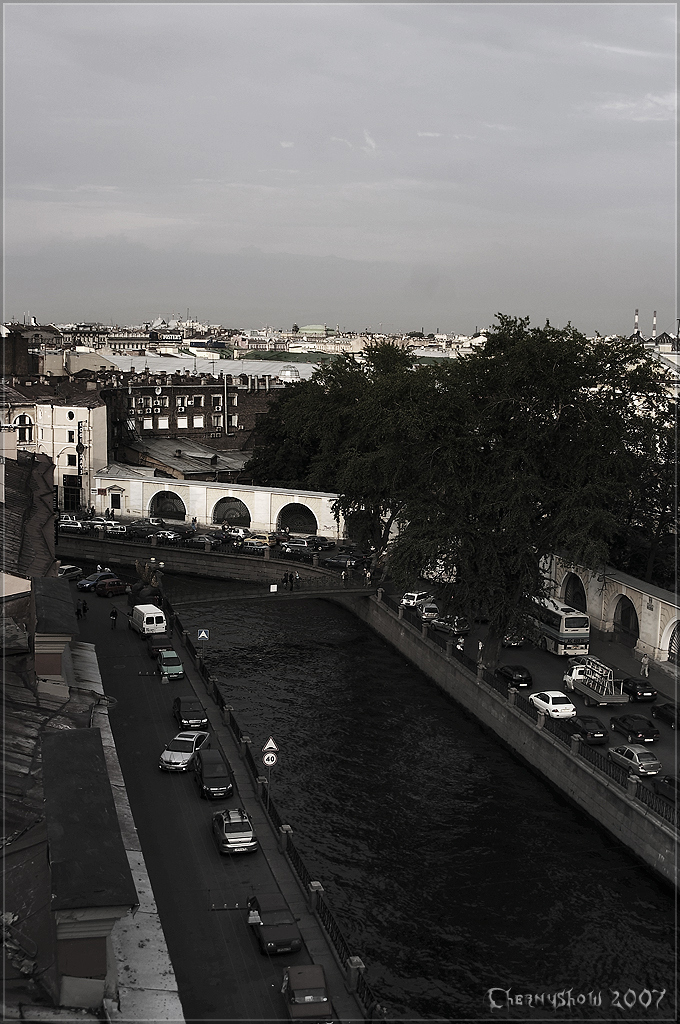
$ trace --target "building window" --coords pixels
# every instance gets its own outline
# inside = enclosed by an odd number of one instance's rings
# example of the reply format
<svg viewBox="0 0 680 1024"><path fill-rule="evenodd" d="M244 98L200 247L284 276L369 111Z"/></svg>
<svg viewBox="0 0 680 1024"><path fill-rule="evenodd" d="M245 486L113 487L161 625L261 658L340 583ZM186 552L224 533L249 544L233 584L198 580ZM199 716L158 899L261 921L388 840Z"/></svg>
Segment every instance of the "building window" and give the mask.
<svg viewBox="0 0 680 1024"><path fill-rule="evenodd" d="M152 406L152 401L151 396L142 396L141 402L144 407L147 408Z"/></svg>
<svg viewBox="0 0 680 1024"><path fill-rule="evenodd" d="M143 430L153 430L153 421L151 417L145 417L143 420Z"/></svg>
<svg viewBox="0 0 680 1024"><path fill-rule="evenodd" d="M158 429L169 429L169 417L158 417Z"/></svg>
<svg viewBox="0 0 680 1024"><path fill-rule="evenodd" d="M135 407L135 398L133 397L129 397L128 400L128 409L132 411Z"/></svg>
<svg viewBox="0 0 680 1024"><path fill-rule="evenodd" d="M212 405L214 409L218 409L222 407L222 395L212 395Z"/></svg>
<svg viewBox="0 0 680 1024"><path fill-rule="evenodd" d="M67 415L69 420L73 420L74 418L74 413L73 411L69 411Z"/></svg>
<svg viewBox="0 0 680 1024"><path fill-rule="evenodd" d="M233 406L237 406L238 404L238 397L235 393L234 396L230 395L228 399L229 403L233 405Z"/></svg>
<svg viewBox="0 0 680 1024"><path fill-rule="evenodd" d="M221 414L219 415L212 415L212 427L222 427L223 423L223 418Z"/></svg>
<svg viewBox="0 0 680 1024"><path fill-rule="evenodd" d="M193 403L194 407L202 407L203 405L203 396L201 395L195 395L193 398Z"/></svg>
<svg viewBox="0 0 680 1024"><path fill-rule="evenodd" d="M17 441L25 443L32 442L32 438L33 426L32 421L29 416L22 414L14 419L14 424L17 428Z"/></svg>
<svg viewBox="0 0 680 1024"><path fill-rule="evenodd" d="M183 408L186 406L187 398L186 396L176 396L176 406L179 408Z"/></svg>
<svg viewBox="0 0 680 1024"><path fill-rule="evenodd" d="M168 396L162 396L157 400L159 405L164 408L168 408L169 406L169 400Z"/></svg>
<svg viewBox="0 0 680 1024"><path fill-rule="evenodd" d="M110 495L110 507L113 509L121 509L121 495L115 493Z"/></svg>
<svg viewBox="0 0 680 1024"><path fill-rule="evenodd" d="M67 435L67 439L69 443L75 443L75 431L68 430Z"/></svg>
<svg viewBox="0 0 680 1024"><path fill-rule="evenodd" d="M76 466L77 464L77 459L75 454L68 454L67 457L67 465L70 466Z"/></svg>
<svg viewBox="0 0 680 1024"><path fill-rule="evenodd" d="M193 428L203 428L204 424L204 415L197 415L193 417Z"/></svg>
<svg viewBox="0 0 680 1024"><path fill-rule="evenodd" d="M178 429L187 428L188 426L188 417L184 416L177 416L177 425Z"/></svg>

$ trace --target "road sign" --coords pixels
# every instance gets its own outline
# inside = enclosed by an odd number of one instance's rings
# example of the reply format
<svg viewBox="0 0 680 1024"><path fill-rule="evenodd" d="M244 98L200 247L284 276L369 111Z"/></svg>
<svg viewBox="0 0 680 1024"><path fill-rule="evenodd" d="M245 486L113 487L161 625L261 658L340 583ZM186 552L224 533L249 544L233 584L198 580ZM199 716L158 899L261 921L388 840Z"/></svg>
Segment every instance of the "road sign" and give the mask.
<svg viewBox="0 0 680 1024"><path fill-rule="evenodd" d="M262 760L264 765L270 768L277 763L277 754L270 750L264 753Z"/></svg>
<svg viewBox="0 0 680 1024"><path fill-rule="evenodd" d="M270 737L262 748L262 751L265 752L269 751L278 752L279 749L272 737Z"/></svg>
<svg viewBox="0 0 680 1024"><path fill-rule="evenodd" d="M197 637L199 641L208 641L209 639L210 633L209 629L199 629L198 632L198 637Z"/></svg>

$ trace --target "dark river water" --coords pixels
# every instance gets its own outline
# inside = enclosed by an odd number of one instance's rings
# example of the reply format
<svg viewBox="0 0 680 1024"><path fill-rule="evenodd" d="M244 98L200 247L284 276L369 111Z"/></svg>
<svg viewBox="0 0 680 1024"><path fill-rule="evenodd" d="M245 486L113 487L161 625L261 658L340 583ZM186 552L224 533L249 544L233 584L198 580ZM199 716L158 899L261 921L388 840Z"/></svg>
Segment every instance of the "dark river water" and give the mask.
<svg viewBox="0 0 680 1024"><path fill-rule="evenodd" d="M386 643L347 611L322 600L230 600L235 584L166 578L166 591L187 629L210 628L206 659L257 752L271 734L280 748L279 762L272 774L272 798L293 829L294 841L314 878L318 878L353 950L368 965L367 981L395 1018L439 1020L535 1019L674 1020L676 929L673 895L617 844L534 775Z"/></svg>

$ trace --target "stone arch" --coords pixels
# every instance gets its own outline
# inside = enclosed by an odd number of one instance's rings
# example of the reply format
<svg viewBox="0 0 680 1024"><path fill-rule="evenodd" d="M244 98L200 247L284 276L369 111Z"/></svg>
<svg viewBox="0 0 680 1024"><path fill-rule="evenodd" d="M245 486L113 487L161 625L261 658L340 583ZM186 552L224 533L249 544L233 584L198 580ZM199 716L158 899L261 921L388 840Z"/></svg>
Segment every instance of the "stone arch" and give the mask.
<svg viewBox="0 0 680 1024"><path fill-rule="evenodd" d="M562 582L562 601L577 610L587 613L587 599L585 589L582 580L576 573L568 572L565 576Z"/></svg>
<svg viewBox="0 0 680 1024"><path fill-rule="evenodd" d="M673 619L668 624L661 639L660 650L661 655L667 653L667 658L670 663L680 666L680 619Z"/></svg>
<svg viewBox="0 0 680 1024"><path fill-rule="evenodd" d="M307 506L300 503L290 503L281 508L277 517L276 527L279 532L288 529L291 533L304 534L315 534L318 527L317 519L314 514Z"/></svg>
<svg viewBox="0 0 680 1024"><path fill-rule="evenodd" d="M240 527L249 528L251 523L251 514L246 504L238 498L232 497L225 497L218 500L213 508L212 517L213 524L226 524L233 527Z"/></svg>
<svg viewBox="0 0 680 1024"><path fill-rule="evenodd" d="M175 492L163 490L155 493L151 499L149 506L149 511L150 515L157 516L165 520L184 521L186 517L186 507L182 499Z"/></svg>
<svg viewBox="0 0 680 1024"><path fill-rule="evenodd" d="M615 641L629 647L635 647L639 638L639 619L634 605L630 598L620 594L614 608L613 617L614 635Z"/></svg>

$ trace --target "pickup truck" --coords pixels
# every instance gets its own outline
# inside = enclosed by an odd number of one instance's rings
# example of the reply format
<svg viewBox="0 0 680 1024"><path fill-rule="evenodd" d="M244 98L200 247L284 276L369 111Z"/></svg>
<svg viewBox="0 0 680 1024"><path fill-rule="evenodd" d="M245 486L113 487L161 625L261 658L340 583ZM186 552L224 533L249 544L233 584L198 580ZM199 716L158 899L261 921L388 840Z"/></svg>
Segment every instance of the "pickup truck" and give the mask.
<svg viewBox="0 0 680 1024"><path fill-rule="evenodd" d="M589 706L602 706L610 704L616 704L627 703L629 699L622 687L623 680L614 680L613 675L613 670L593 656L584 656L570 659L569 666L563 677L564 686L569 691L579 692L583 695L585 704Z"/></svg>

